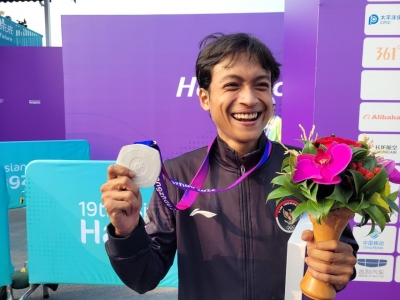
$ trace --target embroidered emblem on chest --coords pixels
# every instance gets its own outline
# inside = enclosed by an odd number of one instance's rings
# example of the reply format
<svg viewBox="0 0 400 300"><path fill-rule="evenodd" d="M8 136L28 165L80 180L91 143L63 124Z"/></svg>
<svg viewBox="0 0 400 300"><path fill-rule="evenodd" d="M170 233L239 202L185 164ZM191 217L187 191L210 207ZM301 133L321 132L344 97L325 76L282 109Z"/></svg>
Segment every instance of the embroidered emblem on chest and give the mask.
<svg viewBox="0 0 400 300"><path fill-rule="evenodd" d="M293 210L294 210L299 203L298 201L290 199L288 199L279 203L276 209L275 216L278 225L284 232L291 233L293 232L299 220L299 218L294 219L292 215Z"/></svg>

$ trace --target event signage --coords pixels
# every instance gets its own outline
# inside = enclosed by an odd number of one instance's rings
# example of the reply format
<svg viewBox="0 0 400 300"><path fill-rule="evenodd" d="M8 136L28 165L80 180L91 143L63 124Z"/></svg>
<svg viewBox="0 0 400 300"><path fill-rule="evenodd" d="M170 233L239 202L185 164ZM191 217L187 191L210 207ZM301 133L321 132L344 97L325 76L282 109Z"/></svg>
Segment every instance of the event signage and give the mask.
<svg viewBox="0 0 400 300"><path fill-rule="evenodd" d="M87 141L83 140L53 140L49 141L34 141L12 142L0 142L0 165L4 166L10 199L9 208L15 208L24 207L26 203L24 199L24 194L26 178L25 175L26 167L29 162L39 159L65 159L86 160L90 159L90 147Z"/></svg>
<svg viewBox="0 0 400 300"><path fill-rule="evenodd" d="M214 139L216 134L215 127L208 113L201 108L198 98L198 86L195 76L195 64L199 50L199 43L205 36L215 32L231 33L236 32L246 32L254 34L268 45L278 61L282 63L283 25L283 13L251 13L245 14L178 15L87 16L63 16L63 55L66 125L66 135L68 139L83 138L89 141L93 159L116 159L122 146L131 144L135 141L155 140L162 150L163 159L175 157L185 152L205 146ZM283 89L282 78L279 78L273 91L279 113ZM97 26L87 26L88 22ZM103 42L106 35L108 42Z"/></svg>
<svg viewBox="0 0 400 300"><path fill-rule="evenodd" d="M344 0L330 1L322 1L294 0L286 0L285 5L284 69L285 75L285 85L283 102L283 139L285 143L294 144L299 132L298 124L304 125L308 131L314 123L319 136L334 135L350 139L361 139L365 133L370 139L372 150L382 151L381 156L395 161L400 171L400 55L400 1L370 1L360 0L348 1ZM369 235L371 224L360 228L355 226L362 220L357 214L351 223L354 235L360 247L357 257L357 278L338 294L336 299L392 299L400 287L400 259L399 216L394 214L382 233L378 227ZM391 183L391 191L399 191L399 185ZM303 110L299 114L298 103L302 103ZM298 32L301 25L302 33Z"/></svg>
<svg viewBox="0 0 400 300"><path fill-rule="evenodd" d="M0 141L27 141L50 140L65 140L65 120L64 99L62 53L62 49L55 47L12 47L0 46L1 68L2 75L0 85Z"/></svg>
<svg viewBox="0 0 400 300"><path fill-rule="evenodd" d="M88 284L119 285L123 284L113 270L110 264L104 245L108 238L106 228L110 221L101 199L100 187L105 181L108 166L115 163L114 161L72 160L35 160L27 165L26 169L27 231L28 240L29 274L31 282L49 282L69 284ZM150 188L140 189L143 202L141 214L146 220L146 210L154 189ZM175 264L160 285L173 287L177 286L177 271ZM43 228L47 229L43 236Z"/></svg>

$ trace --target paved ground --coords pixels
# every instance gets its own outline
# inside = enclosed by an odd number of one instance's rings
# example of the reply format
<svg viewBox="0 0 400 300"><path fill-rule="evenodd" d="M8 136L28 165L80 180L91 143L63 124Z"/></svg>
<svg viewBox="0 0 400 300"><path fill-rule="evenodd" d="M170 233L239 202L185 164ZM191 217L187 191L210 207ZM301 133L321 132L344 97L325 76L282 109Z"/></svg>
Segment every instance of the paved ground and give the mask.
<svg viewBox="0 0 400 300"><path fill-rule="evenodd" d="M148 300L152 299L157 300L173 300L177 299L177 289L167 288L158 288L150 292L143 295L138 294L126 287L116 286L75 285L60 285L56 292L49 290L50 295L50 299L58 299L62 300L77 299L89 300L94 299L98 300L105 299L127 299ZM27 261L27 246L26 231L25 208L9 210L10 237L12 260L16 271L24 267L24 262ZM40 287L27 299L36 300L42 299L42 288ZM19 299L27 290L14 290L14 298Z"/></svg>

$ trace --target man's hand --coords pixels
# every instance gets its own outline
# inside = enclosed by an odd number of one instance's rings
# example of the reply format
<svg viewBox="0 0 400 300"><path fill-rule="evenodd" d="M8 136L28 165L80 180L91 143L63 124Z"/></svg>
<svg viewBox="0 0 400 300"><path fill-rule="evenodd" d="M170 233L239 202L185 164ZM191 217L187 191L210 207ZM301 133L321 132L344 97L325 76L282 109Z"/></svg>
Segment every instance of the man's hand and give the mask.
<svg viewBox="0 0 400 300"><path fill-rule="evenodd" d="M138 226L140 211L142 204L142 198L138 187L133 183L132 178L134 177L134 173L124 166L118 165L110 165L108 169L108 179L106 183L101 186L102 200L103 203L111 222L115 228L115 235L123 237L129 236L132 231Z"/></svg>
<svg viewBox="0 0 400 300"><path fill-rule="evenodd" d="M356 263L356 259L353 254L353 250L351 246L336 240L324 241L315 243L313 240L313 232L309 230L305 230L302 235L302 239L307 242L307 252L308 256L305 260L308 266L308 270L314 278L331 284L335 287L336 290L340 290L344 288L350 280L353 273L353 269Z"/></svg>

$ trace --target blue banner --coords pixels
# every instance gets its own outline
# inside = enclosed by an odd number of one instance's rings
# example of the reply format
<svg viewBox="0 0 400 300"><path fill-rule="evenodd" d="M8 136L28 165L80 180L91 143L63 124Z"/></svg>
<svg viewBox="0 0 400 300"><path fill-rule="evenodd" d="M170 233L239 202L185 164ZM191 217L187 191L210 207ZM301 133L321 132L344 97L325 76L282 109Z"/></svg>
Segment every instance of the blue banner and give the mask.
<svg viewBox="0 0 400 300"><path fill-rule="evenodd" d="M0 165L0 286L10 285L12 281L12 276L14 268L11 262L10 245L9 234L8 211L8 207L9 197L7 189L5 173L4 168Z"/></svg>
<svg viewBox="0 0 400 300"><path fill-rule="evenodd" d="M86 160L90 159L90 147L88 142L84 140L55 140L53 141L32 141L10 142L0 142L0 165L4 166L10 199L9 208L16 208L25 206L25 203L20 203L21 198L25 187L25 170L28 163L34 160L41 159L57 159L80 160ZM49 173L47 177L52 176Z"/></svg>
<svg viewBox="0 0 400 300"><path fill-rule="evenodd" d="M106 230L109 220L101 200L100 186L107 181L107 167L115 161L62 161L38 160L30 163L26 170L27 232L30 282L41 283L86 284L123 285L112 268L107 255L104 244L108 238ZM177 268L175 264L159 286L170 287L177 287L178 283ZM141 189L143 204L141 213L144 217L154 187Z"/></svg>

